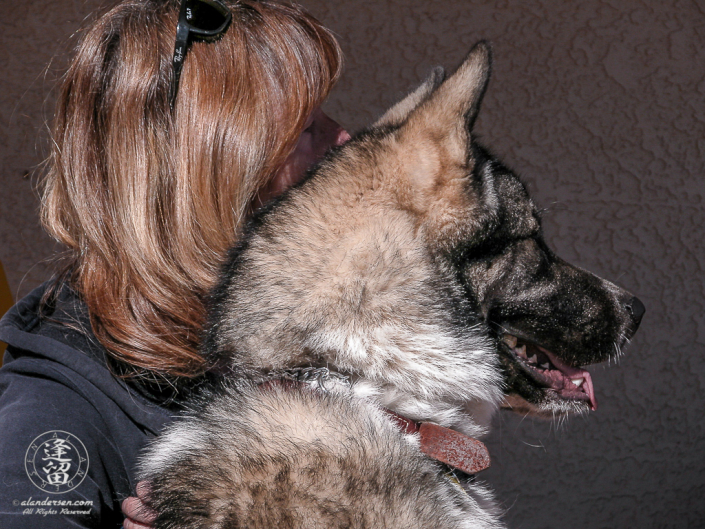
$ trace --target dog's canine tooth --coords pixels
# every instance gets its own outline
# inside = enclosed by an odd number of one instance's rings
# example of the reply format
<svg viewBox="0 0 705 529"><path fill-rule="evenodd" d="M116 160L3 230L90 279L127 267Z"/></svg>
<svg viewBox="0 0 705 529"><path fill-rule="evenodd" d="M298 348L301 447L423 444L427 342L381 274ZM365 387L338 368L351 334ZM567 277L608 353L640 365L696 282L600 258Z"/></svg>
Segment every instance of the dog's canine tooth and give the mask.
<svg viewBox="0 0 705 529"><path fill-rule="evenodd" d="M546 362L547 363L540 364L540 367L547 370L550 369L550 363Z"/></svg>
<svg viewBox="0 0 705 529"><path fill-rule="evenodd" d="M529 363L536 364L537 364L537 357L535 353L532 357L528 358Z"/></svg>
<svg viewBox="0 0 705 529"><path fill-rule="evenodd" d="M572 379L571 378L571 382L577 387L581 387L584 382L584 378L582 377L578 377L580 378Z"/></svg>
<svg viewBox="0 0 705 529"><path fill-rule="evenodd" d="M518 355L519 356L526 359L527 358L526 351L526 345L525 347L524 345L520 347L515 349L515 350Z"/></svg>

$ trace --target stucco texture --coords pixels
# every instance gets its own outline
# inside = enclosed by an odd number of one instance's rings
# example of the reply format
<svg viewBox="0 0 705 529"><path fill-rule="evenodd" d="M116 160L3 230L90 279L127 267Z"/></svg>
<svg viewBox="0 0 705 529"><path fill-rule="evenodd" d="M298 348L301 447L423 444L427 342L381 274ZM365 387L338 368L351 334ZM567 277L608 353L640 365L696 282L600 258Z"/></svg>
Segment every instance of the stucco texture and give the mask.
<svg viewBox="0 0 705 529"><path fill-rule="evenodd" d="M303 3L339 36L347 58L344 77L327 104L327 111L353 131L369 122L439 64L452 68L478 39L488 39L494 48L494 70L477 127L485 144L525 179L537 203L545 209L544 224L548 243L564 258L636 293L648 308L641 329L618 364L592 369L599 405L597 412L559 425L502 413L488 442L494 466L481 476L495 488L510 528L705 528L705 324L703 317L705 117L705 6L695 1L631 0L542 1L408 0L307 0ZM38 226L32 178L22 177L41 161L47 138L40 132L45 118L51 115L50 82L65 61L68 37L97 5L96 1L2 0L5 15L0 18L0 159L1 165L0 256L14 293L25 293L48 275L48 266L39 263L55 250ZM54 58L47 80L45 66Z"/></svg>

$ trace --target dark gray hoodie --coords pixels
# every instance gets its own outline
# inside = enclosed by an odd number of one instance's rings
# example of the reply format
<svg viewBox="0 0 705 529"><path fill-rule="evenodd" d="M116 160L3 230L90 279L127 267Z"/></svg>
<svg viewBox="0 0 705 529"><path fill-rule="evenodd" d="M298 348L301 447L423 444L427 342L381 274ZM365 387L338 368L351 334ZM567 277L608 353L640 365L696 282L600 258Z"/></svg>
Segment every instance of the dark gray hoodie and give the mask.
<svg viewBox="0 0 705 529"><path fill-rule="evenodd" d="M0 322L0 340L9 343L0 374L0 526L4 529L27 528L120 527L123 519L120 508L121 501L135 490L134 470L140 449L172 419L178 406L168 403L164 394L126 383L113 375L107 366L105 352L91 332L85 307L71 289L65 286L60 289L54 306L44 318L39 316L40 301L49 285L45 284L35 290L11 309Z"/></svg>

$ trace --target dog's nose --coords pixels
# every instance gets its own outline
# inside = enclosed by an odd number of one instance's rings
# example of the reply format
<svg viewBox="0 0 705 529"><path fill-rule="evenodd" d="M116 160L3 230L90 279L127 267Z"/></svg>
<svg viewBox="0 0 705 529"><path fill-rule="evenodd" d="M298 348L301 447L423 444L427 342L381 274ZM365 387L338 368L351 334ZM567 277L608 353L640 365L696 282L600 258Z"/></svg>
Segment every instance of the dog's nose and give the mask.
<svg viewBox="0 0 705 529"><path fill-rule="evenodd" d="M636 297L632 297L630 301L626 304L626 308L630 315L632 319L633 323L632 334L638 329L640 323L643 316L645 312L645 307L641 301Z"/></svg>

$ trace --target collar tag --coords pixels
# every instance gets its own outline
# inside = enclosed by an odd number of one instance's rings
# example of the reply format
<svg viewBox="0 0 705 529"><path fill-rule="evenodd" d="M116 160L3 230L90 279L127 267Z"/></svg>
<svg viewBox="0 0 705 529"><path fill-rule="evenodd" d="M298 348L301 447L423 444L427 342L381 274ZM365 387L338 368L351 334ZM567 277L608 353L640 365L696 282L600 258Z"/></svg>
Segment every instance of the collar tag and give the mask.
<svg viewBox="0 0 705 529"><path fill-rule="evenodd" d="M430 457L468 474L475 474L490 467L490 458L488 450L482 442L453 430L431 423L421 423L419 429L422 452Z"/></svg>
<svg viewBox="0 0 705 529"><path fill-rule="evenodd" d="M453 430L431 423L413 421L390 410L384 410L404 433L410 434L419 433L421 451L429 457L469 474L475 474L490 467L490 458L488 450L482 442Z"/></svg>

